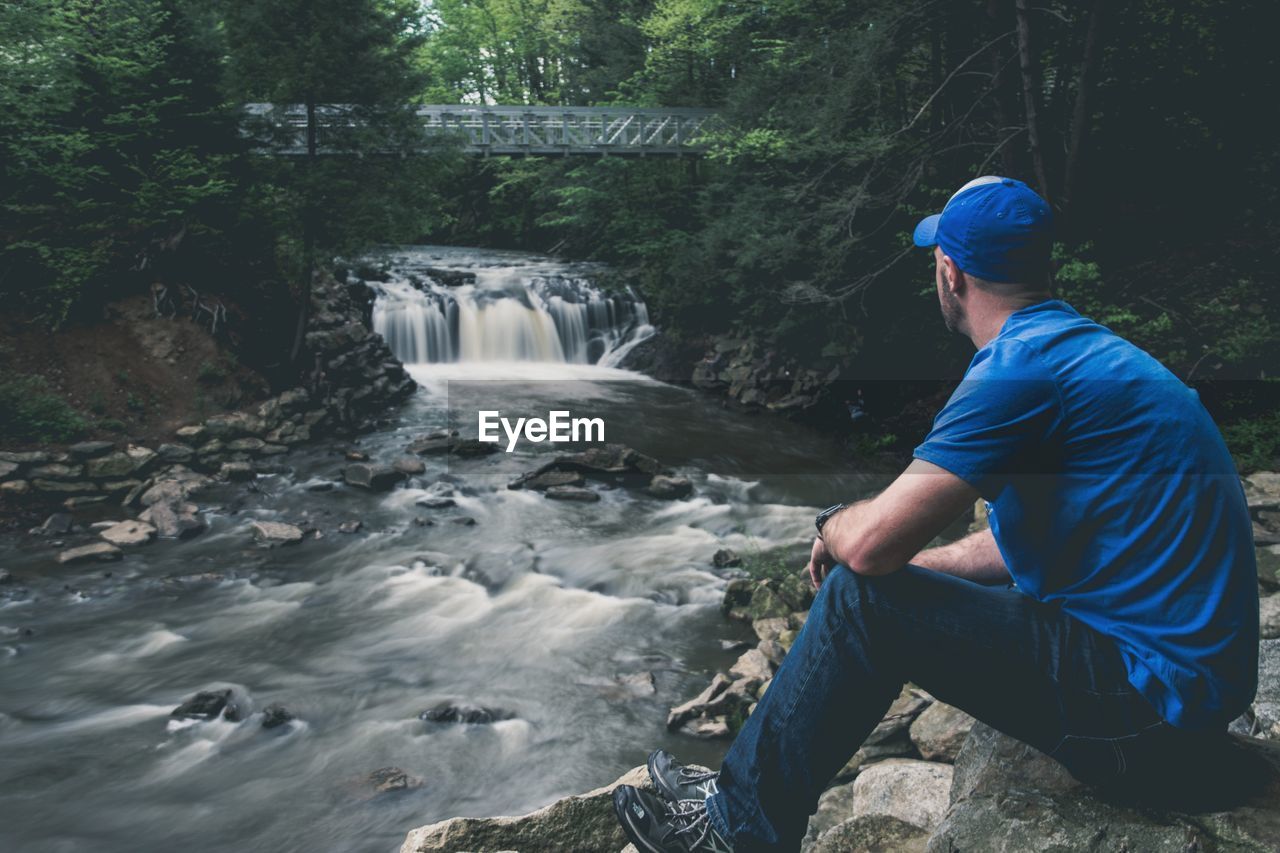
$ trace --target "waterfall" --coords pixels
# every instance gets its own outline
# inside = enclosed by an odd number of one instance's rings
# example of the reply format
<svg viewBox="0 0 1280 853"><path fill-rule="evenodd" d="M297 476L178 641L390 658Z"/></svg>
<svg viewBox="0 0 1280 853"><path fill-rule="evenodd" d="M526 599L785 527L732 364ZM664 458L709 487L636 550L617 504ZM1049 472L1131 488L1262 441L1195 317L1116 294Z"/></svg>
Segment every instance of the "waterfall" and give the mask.
<svg viewBox="0 0 1280 853"><path fill-rule="evenodd" d="M575 364L610 364L653 331L645 304L631 291L604 293L589 276L545 259L528 261L507 266L451 268L407 261L392 265L390 281L369 283L378 291L372 314L374 330L381 334L396 357L406 363L509 361L557 362Z"/></svg>

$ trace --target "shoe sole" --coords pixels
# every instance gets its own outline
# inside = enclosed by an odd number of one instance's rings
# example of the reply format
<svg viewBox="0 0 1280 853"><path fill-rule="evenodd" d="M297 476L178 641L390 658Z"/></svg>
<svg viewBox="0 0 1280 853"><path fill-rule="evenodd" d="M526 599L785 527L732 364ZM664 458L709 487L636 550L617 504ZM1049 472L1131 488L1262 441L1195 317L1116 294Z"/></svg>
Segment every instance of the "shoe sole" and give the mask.
<svg viewBox="0 0 1280 853"><path fill-rule="evenodd" d="M633 825L630 811L615 797L613 801L615 813L629 841L636 846L638 850L648 853L667 853L655 845Z"/></svg>

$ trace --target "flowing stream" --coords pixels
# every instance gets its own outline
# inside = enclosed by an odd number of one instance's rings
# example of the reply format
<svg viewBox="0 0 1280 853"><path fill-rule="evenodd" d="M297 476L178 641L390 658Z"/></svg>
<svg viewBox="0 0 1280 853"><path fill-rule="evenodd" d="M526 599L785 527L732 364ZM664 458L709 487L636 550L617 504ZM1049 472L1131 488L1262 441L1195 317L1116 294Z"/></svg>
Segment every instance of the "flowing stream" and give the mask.
<svg viewBox="0 0 1280 853"><path fill-rule="evenodd" d="M562 408L604 420L607 436L670 464L694 482L694 497L669 503L621 488L603 489L598 503L558 502L505 484L563 448L528 443L479 459L426 457L427 472L382 495L336 484L350 442L317 443L284 457L292 473L215 487L199 496L211 528L198 538L133 549L121 564L59 568L47 541L28 536L3 542L0 563L16 580L0 590L0 850L27 853L185 851L396 851L409 828L456 815L517 814L611 781L661 745L688 759L717 763L725 745L667 733L665 711L699 691L735 658L718 640L748 638L750 629L726 622L718 608L725 580L710 569L713 552L726 546L744 555L809 539L814 508L871 491L885 479L842 460L830 440L771 416L734 414L712 398L613 367L622 352L651 332L643 301L596 288L590 271L538 256L420 246L393 252L393 277L381 287L373 321L423 387L378 430L354 444L374 461L392 462L416 436L452 422L474 435L475 405L484 396L520 414ZM195 691L234 687L245 715L239 723L174 721L169 712ZM260 518L317 527L324 536L270 551L254 545L247 525ZM479 726L424 722L418 715L444 701L509 711L510 718ZM390 765L422 780L420 788L375 795L365 776ZM296 715L295 722L265 731L261 711L275 701ZM417 500L449 495L455 506L426 510ZM425 268L462 273L447 284ZM338 533L339 523L363 521L356 534Z"/></svg>

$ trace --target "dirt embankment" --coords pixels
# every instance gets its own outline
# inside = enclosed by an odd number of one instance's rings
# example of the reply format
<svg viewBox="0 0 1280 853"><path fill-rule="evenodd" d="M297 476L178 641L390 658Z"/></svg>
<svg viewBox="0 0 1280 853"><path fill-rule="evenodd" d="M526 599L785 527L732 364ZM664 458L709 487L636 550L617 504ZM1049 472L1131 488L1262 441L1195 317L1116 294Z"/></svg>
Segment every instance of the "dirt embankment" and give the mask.
<svg viewBox="0 0 1280 853"><path fill-rule="evenodd" d="M72 325L55 333L15 317L0 317L0 382L27 376L43 377L48 391L61 397L82 415L89 429L82 437L146 441L168 437L176 427L265 398L272 391L263 376L241 364L230 348L207 327L181 315L172 318L157 316L149 296L136 295L108 304L100 321ZM8 449L16 449L22 443L6 440Z"/></svg>

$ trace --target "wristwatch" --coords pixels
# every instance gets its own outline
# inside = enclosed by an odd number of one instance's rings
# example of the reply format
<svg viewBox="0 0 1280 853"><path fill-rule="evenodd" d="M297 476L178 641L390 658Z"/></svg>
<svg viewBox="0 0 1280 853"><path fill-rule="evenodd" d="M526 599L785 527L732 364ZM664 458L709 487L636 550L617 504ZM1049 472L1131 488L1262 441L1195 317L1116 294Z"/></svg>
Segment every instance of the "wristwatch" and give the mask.
<svg viewBox="0 0 1280 853"><path fill-rule="evenodd" d="M821 538L824 524L833 516L849 505L844 503L839 503L823 510L815 516L815 525L817 529L819 538Z"/></svg>

